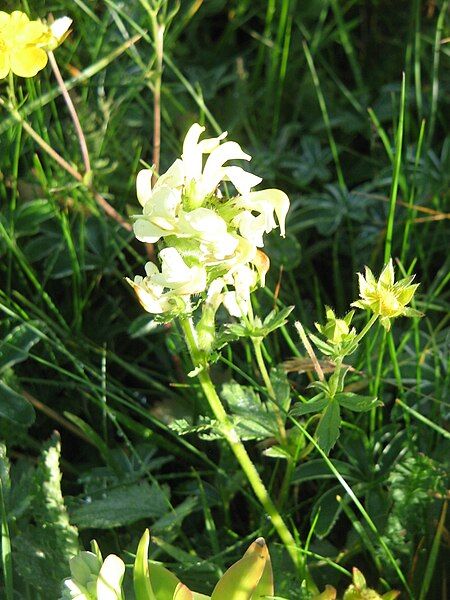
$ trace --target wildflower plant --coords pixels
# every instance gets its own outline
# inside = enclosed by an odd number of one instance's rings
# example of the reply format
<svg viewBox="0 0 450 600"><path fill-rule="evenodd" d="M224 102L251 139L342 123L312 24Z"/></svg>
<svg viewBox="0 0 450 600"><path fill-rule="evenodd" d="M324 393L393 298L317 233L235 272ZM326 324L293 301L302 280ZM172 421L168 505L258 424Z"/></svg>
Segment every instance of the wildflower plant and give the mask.
<svg viewBox="0 0 450 600"><path fill-rule="evenodd" d="M400 316L419 317L423 314L407 306L414 296L419 284L412 284L414 276L407 277L396 282L392 258L383 269L377 281L370 268L366 267L364 276L358 273L360 299L352 303L352 307L370 311L373 315L359 333L351 324L356 311L351 311L342 318L337 318L333 310L326 306L326 321L323 325L316 323L316 327L321 335L306 334L301 324L296 323L299 334L315 365L318 379L308 386L318 392L309 400L301 396L302 402L297 403L291 410L291 416L302 416L314 414L320 415L315 434L319 445L324 452L328 453L336 442L340 434L341 414L342 408L356 412L370 411L383 403L375 396L365 396L346 390L344 381L352 366L344 363L344 359L356 351L364 337L378 320L386 331L390 330L392 319ZM332 373L327 380L309 341L310 339L320 352L333 361Z"/></svg>
<svg viewBox="0 0 450 600"><path fill-rule="evenodd" d="M178 315L189 314L199 300L206 300L198 333L205 351L210 349L201 329L212 329L216 310L223 304L231 315L238 317L247 316L250 309L250 292L264 283L269 261L261 249L264 245L263 236L279 226L281 236L285 236L285 221L289 206L289 199L285 193L278 189L252 190L262 179L238 166L228 166L228 160L251 160L236 142L229 141L222 143L226 132L215 138L199 139L205 128L198 124L193 124L185 137L182 156L152 186L153 170L144 169L137 176L137 197L143 209L142 214L135 216L134 232L138 240L148 243L164 242L164 246L159 255L161 266L160 272L153 263L146 263L146 277L138 276L130 282L147 312L159 315L161 320L169 320ZM236 193L230 194L226 186L229 181Z"/></svg>

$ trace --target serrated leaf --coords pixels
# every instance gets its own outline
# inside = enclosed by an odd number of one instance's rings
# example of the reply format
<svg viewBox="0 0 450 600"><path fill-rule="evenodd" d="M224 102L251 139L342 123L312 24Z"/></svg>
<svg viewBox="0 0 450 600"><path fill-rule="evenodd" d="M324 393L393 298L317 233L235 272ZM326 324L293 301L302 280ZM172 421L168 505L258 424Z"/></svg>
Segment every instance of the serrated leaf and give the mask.
<svg viewBox="0 0 450 600"><path fill-rule="evenodd" d="M287 318L294 308L294 306L289 306L279 310L274 310L269 313L264 320L263 325L264 335L267 335L287 323Z"/></svg>
<svg viewBox="0 0 450 600"><path fill-rule="evenodd" d="M261 402L260 398L250 386L242 386L234 381L230 381L222 386L221 395L227 403L232 415L232 421L242 439L262 439L273 436L277 433L277 426L275 418L273 414L267 411L266 407Z"/></svg>
<svg viewBox="0 0 450 600"><path fill-rule="evenodd" d="M335 398L339 403L343 407L356 412L365 412L377 406L382 406L383 403L375 397L366 396L360 395L350 392L343 392L336 394Z"/></svg>
<svg viewBox="0 0 450 600"><path fill-rule="evenodd" d="M151 486L144 480L143 482L104 490L104 497L92 499L88 502L72 511L72 521L81 529L92 528L107 529L130 524L142 519L159 518L168 510L168 500L167 489L154 484Z"/></svg>
<svg viewBox="0 0 450 600"><path fill-rule="evenodd" d="M328 403L328 399L324 397L304 403L299 402L294 405L290 412L290 416L300 416L313 413L320 412L326 407Z"/></svg>
<svg viewBox="0 0 450 600"><path fill-rule="evenodd" d="M334 399L329 402L319 422L316 432L317 439L320 446L327 455L338 439L340 432L340 423L341 423L339 403Z"/></svg>

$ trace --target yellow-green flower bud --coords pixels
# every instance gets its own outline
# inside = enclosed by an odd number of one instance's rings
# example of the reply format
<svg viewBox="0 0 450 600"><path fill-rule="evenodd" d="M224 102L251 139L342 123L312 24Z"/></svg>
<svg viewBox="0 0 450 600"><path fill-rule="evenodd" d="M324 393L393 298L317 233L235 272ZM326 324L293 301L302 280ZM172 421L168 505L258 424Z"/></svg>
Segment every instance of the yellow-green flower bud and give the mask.
<svg viewBox="0 0 450 600"><path fill-rule="evenodd" d="M351 305L363 309L369 309L376 315L380 317L380 322L385 329L389 331L391 325L389 320L398 316L417 317L423 316L421 312L406 306L412 299L419 284L412 284L414 276L407 277L397 282L394 279L394 271L392 258L384 268L377 281L370 269L366 267L364 276L360 273L358 273L360 294L360 299Z"/></svg>

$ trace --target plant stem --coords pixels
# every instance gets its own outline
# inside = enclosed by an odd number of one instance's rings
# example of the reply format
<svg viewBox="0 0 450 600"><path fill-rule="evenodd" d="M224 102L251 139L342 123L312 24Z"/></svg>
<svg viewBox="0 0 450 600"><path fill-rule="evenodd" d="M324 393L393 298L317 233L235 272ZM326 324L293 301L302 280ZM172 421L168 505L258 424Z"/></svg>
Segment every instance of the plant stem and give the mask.
<svg viewBox="0 0 450 600"><path fill-rule="evenodd" d="M273 525L281 539L295 566L299 569L305 569L304 561L296 547L295 541L272 500L260 476L229 418L217 393L206 366L198 375L200 384L215 417L220 424L224 436L247 478L256 496L269 516ZM180 322L194 366L198 365L201 354L198 348L195 330L191 318L183 317Z"/></svg>
<svg viewBox="0 0 450 600"><path fill-rule="evenodd" d="M258 366L269 396L273 402L272 403L281 439L284 443L286 440L286 432L283 418L276 402L276 395L265 364L261 349L262 340L257 338L252 338L255 355Z"/></svg>
<svg viewBox="0 0 450 600"><path fill-rule="evenodd" d="M79 142L81 152L83 159L85 170L85 175L89 174L91 171L90 159L86 141L77 112L60 71L60 70L53 52L49 52L48 57L56 79L72 119Z"/></svg>
<svg viewBox="0 0 450 600"><path fill-rule="evenodd" d="M378 318L378 315L374 314L372 316L360 333L355 337L354 344L358 345L371 328Z"/></svg>

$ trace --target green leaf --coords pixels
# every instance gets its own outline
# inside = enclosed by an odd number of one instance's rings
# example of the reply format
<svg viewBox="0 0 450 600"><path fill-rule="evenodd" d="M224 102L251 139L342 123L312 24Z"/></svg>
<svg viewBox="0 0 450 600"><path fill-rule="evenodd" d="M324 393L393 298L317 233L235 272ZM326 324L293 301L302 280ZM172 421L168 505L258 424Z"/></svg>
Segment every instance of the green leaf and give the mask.
<svg viewBox="0 0 450 600"><path fill-rule="evenodd" d="M28 512L30 521L24 527L22 521L22 532L13 538L14 556L14 564L21 581L44 597L58 597L61 580L69 575L69 559L78 553L78 537L76 528L70 524L60 487L61 475L59 466L60 454L60 439L55 433L45 446L36 469L30 473L33 481L33 496Z"/></svg>
<svg viewBox="0 0 450 600"><path fill-rule="evenodd" d="M344 392L336 394L335 398L339 403L343 407L356 412L365 412L377 406L382 406L383 403L375 397L366 396L360 395L350 392Z"/></svg>
<svg viewBox="0 0 450 600"><path fill-rule="evenodd" d="M288 452L279 446L272 446L263 451L264 456L265 456L278 459L290 460L292 457L289 452Z"/></svg>
<svg viewBox="0 0 450 600"><path fill-rule="evenodd" d="M267 407L263 405L259 397L251 387L247 386L242 386L234 381L230 381L222 386L221 395L228 405L229 409L233 416L233 422L241 438L245 440L256 439L262 439L276 435L278 430L275 418L273 413L267 411Z"/></svg>
<svg viewBox="0 0 450 600"><path fill-rule="evenodd" d="M271 369L270 374L270 379L275 393L276 403L279 406L286 412L290 409L291 395L291 390L287 376L286 371L280 366Z"/></svg>
<svg viewBox="0 0 450 600"><path fill-rule="evenodd" d="M162 565L155 563L150 563L149 568L149 574L151 585L155 595L156 600L172 600L174 594L177 587L180 583L179 579L172 573Z"/></svg>
<svg viewBox="0 0 450 600"><path fill-rule="evenodd" d="M333 528L342 510L341 504L336 498L341 489L340 486L334 486L319 498L314 505L312 513L311 520L313 521L318 513L319 513L314 531L317 536L322 539L328 535Z"/></svg>
<svg viewBox="0 0 450 600"><path fill-rule="evenodd" d="M251 600L252 595L262 576L268 557L268 553L266 545L263 539L259 538L255 543L260 547L253 550L231 566L224 574L215 587L211 596L211 600Z"/></svg>
<svg viewBox="0 0 450 600"><path fill-rule="evenodd" d="M40 339L40 335L27 324L22 324L13 329L4 339L0 344L0 372L2 372L18 363L27 359L29 351Z"/></svg>
<svg viewBox="0 0 450 600"><path fill-rule="evenodd" d="M0 416L12 422L25 427L32 425L35 420L35 412L33 407L25 397L13 390L4 382L0 380Z"/></svg>
<svg viewBox="0 0 450 600"><path fill-rule="evenodd" d="M321 397L321 398L304 403L297 402L294 406L290 412L290 416L301 416L307 414L321 412L325 407L328 403L328 399L325 397Z"/></svg>
<svg viewBox="0 0 450 600"><path fill-rule="evenodd" d="M292 481L292 483L300 483L306 481L322 479L335 479L335 475L330 469L330 468L322 458L310 460L300 465L295 469ZM334 466L345 479L349 481L356 481L360 479L360 475L354 466L340 460L333 459L331 462Z"/></svg>
<svg viewBox="0 0 450 600"><path fill-rule="evenodd" d="M157 600L152 588L149 577L148 556L148 550L150 538L149 530L146 529L140 541L137 549L133 571L133 583L136 600Z"/></svg>
<svg viewBox="0 0 450 600"><path fill-rule="evenodd" d="M93 499L72 511L72 521L81 529L92 528L107 529L130 524L142 519L159 518L168 510L169 502L167 491L156 484L150 485L146 481L121 487L102 490L105 496L98 499Z"/></svg>
<svg viewBox="0 0 450 600"><path fill-rule="evenodd" d="M316 435L320 446L327 455L338 439L340 432L340 426L341 420L339 403L334 399L329 402L329 403L320 420L316 431Z"/></svg>
<svg viewBox="0 0 450 600"><path fill-rule="evenodd" d="M264 320L263 325L264 335L267 335L287 323L287 318L293 310L295 306L289 306L279 310L274 310L269 313Z"/></svg>

